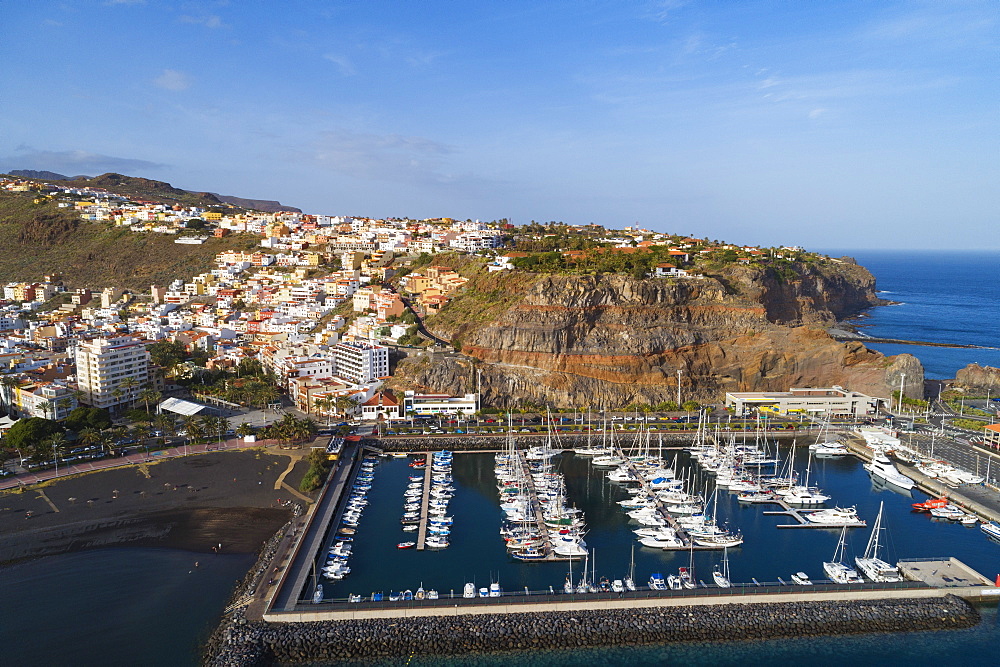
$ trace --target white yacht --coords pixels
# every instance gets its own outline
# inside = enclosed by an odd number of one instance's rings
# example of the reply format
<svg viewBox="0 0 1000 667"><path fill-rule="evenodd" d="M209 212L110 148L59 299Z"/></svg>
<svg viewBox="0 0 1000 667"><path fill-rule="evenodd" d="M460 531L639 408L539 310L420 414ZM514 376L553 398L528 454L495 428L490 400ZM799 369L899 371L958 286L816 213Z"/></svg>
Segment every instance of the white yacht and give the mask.
<svg viewBox="0 0 1000 667"><path fill-rule="evenodd" d="M883 503L880 503L880 509L873 527L864 556L855 558L855 564L864 575L872 581L882 583L902 581L898 568L878 558L879 538L882 526Z"/></svg>
<svg viewBox="0 0 1000 667"><path fill-rule="evenodd" d="M863 468L871 474L893 485L905 490L909 490L913 488L914 482L908 477L902 474L884 454L877 454L870 463L863 464Z"/></svg>
<svg viewBox="0 0 1000 667"><path fill-rule="evenodd" d="M859 518L855 507L845 508L836 507L838 508L820 510L803 514L808 521L812 523L828 525L864 525L865 522Z"/></svg>

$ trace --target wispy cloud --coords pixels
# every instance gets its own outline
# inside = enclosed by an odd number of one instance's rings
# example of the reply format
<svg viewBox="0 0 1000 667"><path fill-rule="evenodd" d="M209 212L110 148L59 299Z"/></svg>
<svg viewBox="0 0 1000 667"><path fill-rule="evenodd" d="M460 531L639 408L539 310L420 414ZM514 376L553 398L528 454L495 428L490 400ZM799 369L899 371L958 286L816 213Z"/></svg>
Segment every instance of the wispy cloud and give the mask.
<svg viewBox="0 0 1000 667"><path fill-rule="evenodd" d="M105 0L104 4L108 6L123 5L139 5L146 4L146 0Z"/></svg>
<svg viewBox="0 0 1000 667"><path fill-rule="evenodd" d="M228 27L218 15L201 15L197 16L189 15L183 15L178 19L183 23L198 25L212 29Z"/></svg>
<svg viewBox="0 0 1000 667"><path fill-rule="evenodd" d="M189 88L191 84L190 77L181 71L170 69L166 69L152 81L158 87L169 91L178 92Z"/></svg>
<svg viewBox="0 0 1000 667"><path fill-rule="evenodd" d="M73 176L82 174L93 175L108 172L117 172L134 174L138 172L163 169L166 165L139 159L118 157L99 154L81 150L61 151L40 150L26 145L16 147L16 154L0 157L0 172L15 169L46 170Z"/></svg>
<svg viewBox="0 0 1000 667"><path fill-rule="evenodd" d="M485 190L487 184L485 180L473 174L452 172L446 162L458 152L453 147L427 138L394 134L361 133L339 129L322 133L314 144L302 150L296 159L306 159L321 167L358 179L388 182L420 187L457 188L468 194L472 191Z"/></svg>
<svg viewBox="0 0 1000 667"><path fill-rule="evenodd" d="M329 53L322 55L324 59L336 65L341 74L345 76L352 76L358 73L356 69L351 61L347 57L336 54Z"/></svg>

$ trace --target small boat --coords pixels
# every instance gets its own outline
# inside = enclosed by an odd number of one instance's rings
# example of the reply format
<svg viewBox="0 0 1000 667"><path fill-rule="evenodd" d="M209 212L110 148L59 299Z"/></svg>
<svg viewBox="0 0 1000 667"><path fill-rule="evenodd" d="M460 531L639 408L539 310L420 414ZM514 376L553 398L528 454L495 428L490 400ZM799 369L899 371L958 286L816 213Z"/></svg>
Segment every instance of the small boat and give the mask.
<svg viewBox="0 0 1000 667"><path fill-rule="evenodd" d="M414 600L422 600L426 598L426 593L424 589L421 584L414 595Z"/></svg>
<svg viewBox="0 0 1000 667"><path fill-rule="evenodd" d="M878 454L873 458L871 462L863 465L863 468L873 476L878 477L891 484L905 490L909 490L913 488L914 484L913 480L901 473L887 457L883 454Z"/></svg>
<svg viewBox="0 0 1000 667"><path fill-rule="evenodd" d="M826 574L834 583L847 584L859 584L864 582L857 571L842 562L846 545L845 539L846 535L846 525L842 530L842 532L834 553L832 561L823 563L823 567Z"/></svg>
<svg viewBox="0 0 1000 667"><path fill-rule="evenodd" d="M697 585L693 577L693 570L686 567L679 567L678 574L682 587L689 589L694 589Z"/></svg>
<svg viewBox="0 0 1000 667"><path fill-rule="evenodd" d="M654 573L650 575L649 584L649 588L652 590L666 590L667 588L665 580L661 573Z"/></svg>
<svg viewBox="0 0 1000 667"><path fill-rule="evenodd" d="M409 588L402 593L402 600L407 601L412 601L414 596L413 597L413 593Z"/></svg>
<svg viewBox="0 0 1000 667"><path fill-rule="evenodd" d="M492 582L489 591L489 597L499 597L502 595L502 591L498 582Z"/></svg>
<svg viewBox="0 0 1000 667"><path fill-rule="evenodd" d="M713 579L717 586L721 588L728 588L732 587L729 570L728 549L725 549L721 567L717 564L713 570Z"/></svg>
<svg viewBox="0 0 1000 667"><path fill-rule="evenodd" d="M811 581L806 573L800 571L793 574L791 578L794 583L798 585L812 585Z"/></svg>
<svg viewBox="0 0 1000 667"><path fill-rule="evenodd" d="M402 527L402 531L409 532L414 532L419 530L419 524L407 524Z"/></svg>
<svg viewBox="0 0 1000 667"><path fill-rule="evenodd" d="M397 549L408 549L412 548L417 544L413 541L408 541L404 542L397 543Z"/></svg>
<svg viewBox="0 0 1000 667"><path fill-rule="evenodd" d="M313 603L317 604L322 602L324 595L324 590L322 584L318 584L314 592L313 599Z"/></svg>
<svg viewBox="0 0 1000 667"><path fill-rule="evenodd" d="M433 589L429 589L426 593L426 600L439 600L439 594L437 590Z"/></svg>
<svg viewBox="0 0 1000 667"><path fill-rule="evenodd" d="M371 596L371 601L374 602L379 602L383 601L384 596L382 592L373 592Z"/></svg>
<svg viewBox="0 0 1000 667"><path fill-rule="evenodd" d="M672 574L667 576L665 584L669 590L682 590L683 586L680 577Z"/></svg>
<svg viewBox="0 0 1000 667"><path fill-rule="evenodd" d="M478 597L483 598L489 597L490 596L489 589L485 587L481 587L478 591Z"/></svg>
<svg viewBox="0 0 1000 667"><path fill-rule="evenodd" d="M358 603L362 602L362 596L358 594L350 594L348 600L349 603Z"/></svg>
<svg viewBox="0 0 1000 667"><path fill-rule="evenodd" d="M880 534L882 530L882 516L884 503L880 503L880 508L868 542L864 557L855 557L855 564L862 573L872 581L881 583L898 582L902 580L898 568L891 565L878 557Z"/></svg>
<svg viewBox="0 0 1000 667"><path fill-rule="evenodd" d="M611 584L611 590L614 592L621 593L625 591L625 585L621 579L615 579Z"/></svg>
<svg viewBox="0 0 1000 667"><path fill-rule="evenodd" d="M476 588L474 583L469 582L464 585L463 594L463 598L472 598L476 597Z"/></svg>

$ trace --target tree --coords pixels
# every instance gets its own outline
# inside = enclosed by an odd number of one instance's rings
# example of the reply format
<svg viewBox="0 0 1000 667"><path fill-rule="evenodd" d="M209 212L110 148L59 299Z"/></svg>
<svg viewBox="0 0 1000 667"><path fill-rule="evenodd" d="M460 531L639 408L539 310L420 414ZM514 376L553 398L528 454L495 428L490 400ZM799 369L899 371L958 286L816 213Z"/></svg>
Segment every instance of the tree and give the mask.
<svg viewBox="0 0 1000 667"><path fill-rule="evenodd" d="M44 442L45 446L52 452L53 457L58 467L58 461L63 449L67 443L67 440L64 434L60 431L52 434ZM44 455L47 456L47 450Z"/></svg>
<svg viewBox="0 0 1000 667"><path fill-rule="evenodd" d="M93 427L85 427L78 432L78 439L81 444L87 446L98 445L101 441L101 432Z"/></svg>
<svg viewBox="0 0 1000 667"><path fill-rule="evenodd" d="M252 425L246 422L242 422L236 429L236 434L242 437L255 434L256 430Z"/></svg>
<svg viewBox="0 0 1000 667"><path fill-rule="evenodd" d="M175 366L179 364L187 358L187 353L182 343L163 340L147 345L147 349L150 353L150 359L152 363L165 369L168 374Z"/></svg>
<svg viewBox="0 0 1000 667"><path fill-rule="evenodd" d="M150 403L158 403L162 396L160 392L150 388L146 388L141 391L138 396L138 399L144 402L147 414L150 412L149 407Z"/></svg>
<svg viewBox="0 0 1000 667"><path fill-rule="evenodd" d="M13 412L14 403L13 399L14 393L14 389L19 386L20 382L18 379L10 375L5 375L0 381L4 390L5 402L9 412Z"/></svg>
<svg viewBox="0 0 1000 667"><path fill-rule="evenodd" d="M123 389L127 400L131 400L133 408L135 400L133 389L140 385L139 381L132 377L124 377L119 384L119 387Z"/></svg>
<svg viewBox="0 0 1000 667"><path fill-rule="evenodd" d="M90 427L98 430L102 430L110 427L112 422L109 414L107 410L99 408L89 408L80 406L74 409L67 417L64 422L68 429L79 432L84 428Z"/></svg>
<svg viewBox="0 0 1000 667"><path fill-rule="evenodd" d="M699 403L690 399L689 401L684 402L681 406L682 409L687 412L691 412L698 411L701 407Z"/></svg>
<svg viewBox="0 0 1000 667"><path fill-rule="evenodd" d="M29 451L57 432L62 432L62 429L57 422L39 417L33 417L20 420L13 425L5 437L5 443L8 448Z"/></svg>

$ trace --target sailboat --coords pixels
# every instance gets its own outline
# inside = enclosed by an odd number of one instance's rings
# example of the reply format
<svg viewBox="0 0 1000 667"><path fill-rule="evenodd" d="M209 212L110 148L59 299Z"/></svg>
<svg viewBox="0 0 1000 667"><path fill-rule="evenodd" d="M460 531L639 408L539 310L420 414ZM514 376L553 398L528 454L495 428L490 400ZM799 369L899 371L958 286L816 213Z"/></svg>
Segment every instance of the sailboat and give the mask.
<svg viewBox="0 0 1000 667"><path fill-rule="evenodd" d="M830 580L836 583L849 584L863 583L863 581L856 571L842 562L846 545L845 539L846 535L846 525L842 530L840 537L831 562L823 562L823 568Z"/></svg>
<svg viewBox="0 0 1000 667"><path fill-rule="evenodd" d="M878 558L879 542L880 533L883 529L881 523L884 503L880 503L880 509L872 530L864 556L855 558L855 563L858 569L868 578L875 582L897 582L902 580L898 568Z"/></svg>
<svg viewBox="0 0 1000 667"><path fill-rule="evenodd" d="M630 563L629 574L624 580L624 587L629 591L636 591L636 586L634 582L634 569L635 565L634 560L634 543L632 547Z"/></svg>
<svg viewBox="0 0 1000 667"><path fill-rule="evenodd" d="M817 488L809 486L809 480L811 468L812 453L810 450L807 460L807 465L804 484L800 486L793 486L788 492L784 494L784 498L787 503L793 505L819 505L824 503L831 498L825 495Z"/></svg>
<svg viewBox="0 0 1000 667"><path fill-rule="evenodd" d="M729 571L728 548L724 549L724 553L721 570L719 565L717 564L713 571L713 578L717 586L721 588L728 588L732 587Z"/></svg>

